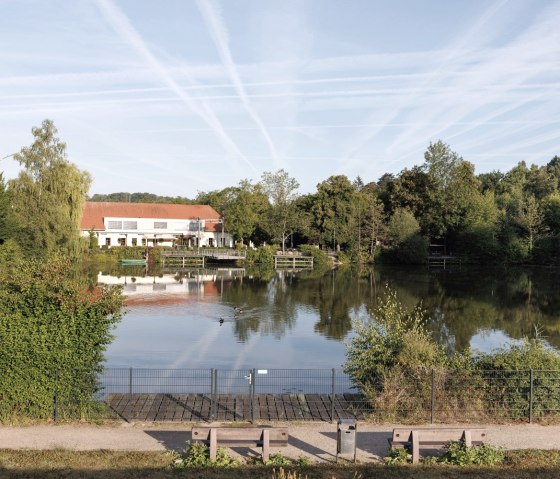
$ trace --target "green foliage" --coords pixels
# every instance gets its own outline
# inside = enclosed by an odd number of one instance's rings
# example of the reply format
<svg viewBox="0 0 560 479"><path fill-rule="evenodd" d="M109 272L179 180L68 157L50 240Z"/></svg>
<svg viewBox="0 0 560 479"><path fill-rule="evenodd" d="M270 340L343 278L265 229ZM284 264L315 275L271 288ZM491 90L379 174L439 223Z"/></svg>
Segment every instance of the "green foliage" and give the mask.
<svg viewBox="0 0 560 479"><path fill-rule="evenodd" d="M80 253L81 245L79 228L84 204L91 181L90 175L66 160L66 145L56 137L57 131L52 121L46 119L40 128L33 128L32 132L35 139L30 147L22 148L19 154L14 155L14 159L22 165L23 169L17 178L8 182L12 196L12 209L14 217L20 228L18 239L29 253L38 256L45 256L52 253L61 253L76 256Z"/></svg>
<svg viewBox="0 0 560 479"><path fill-rule="evenodd" d="M406 464L412 462L412 456L410 452L405 448L399 448L395 449L391 449L388 455L384 458L384 462L389 465L399 465Z"/></svg>
<svg viewBox="0 0 560 479"><path fill-rule="evenodd" d="M316 268L324 268L330 264L330 260L325 252L317 247L312 245L301 245L297 248L306 256L312 256L315 269Z"/></svg>
<svg viewBox="0 0 560 479"><path fill-rule="evenodd" d="M267 466L280 467L291 466L294 462L280 453L276 453L270 455L268 460L263 463Z"/></svg>
<svg viewBox="0 0 560 479"><path fill-rule="evenodd" d="M420 226L418 222L410 211L402 208L397 208L391 217L387 229L387 234L390 246L387 257L391 260L398 263L411 264L424 262L428 251L428 246L426 241L420 234Z"/></svg>
<svg viewBox="0 0 560 479"><path fill-rule="evenodd" d="M178 457L175 457L172 463L172 467L176 469L209 467L230 468L234 468L240 466L240 462L229 455L226 449L222 448L217 449L216 457L215 461L210 459L210 454L209 447L203 443L193 442L188 442L184 453Z"/></svg>
<svg viewBox="0 0 560 479"><path fill-rule="evenodd" d="M193 202L187 198L179 196L175 197L155 195L155 194L145 192L143 193L138 192L134 193L122 192L106 194L95 194L88 200L95 202L119 202L142 203L159 203L182 204L190 204Z"/></svg>
<svg viewBox="0 0 560 479"><path fill-rule="evenodd" d="M274 264L274 255L277 250L274 246L264 245L266 246L261 246L255 249L251 248L247 248L246 261L250 264L258 264L265 267L272 268Z"/></svg>
<svg viewBox="0 0 560 479"><path fill-rule="evenodd" d="M467 447L463 441L454 441L447 444L445 453L437 457L437 462L448 465L467 466L475 465L480 466L494 466L502 464L505 458L505 454L503 450L490 445L485 444L477 446Z"/></svg>
<svg viewBox="0 0 560 479"><path fill-rule="evenodd" d="M312 204L313 226L318 232L320 244L330 246L334 244L336 250L339 245L348 243L353 234L353 228L349 227L354 216L353 202L355 193L355 188L347 177L343 175L336 175L328 178L317 186L317 193Z"/></svg>
<svg viewBox="0 0 560 479"><path fill-rule="evenodd" d="M422 413L423 404L430 396L431 392L429 376L431 369L442 367L447 364L447 358L442 347L433 340L425 329L425 313L419 306L408 312L398 300L395 292L386 288L385 296L373 312L372 319L366 322L354 321L355 334L347 345L347 359L343 367L344 371L350 375L373 406L383 411L386 419L391 421L401 410L412 416Z"/></svg>
<svg viewBox="0 0 560 479"><path fill-rule="evenodd" d="M278 242L284 252L286 238L290 231L297 229L299 220L295 201L298 196L297 191L299 184L296 179L289 176L288 172L282 169L274 173L270 172L263 173L260 184L262 190L269 200L269 206L264 215L262 226L274 242Z"/></svg>
<svg viewBox="0 0 560 479"><path fill-rule="evenodd" d="M88 289L86 283L73 278L70 261L56 257L45 262L19 258L16 254L7 259L4 254L0 254L0 345L0 421L8 421L21 417L41 419L51 418L53 414L55 394L57 396L61 417L80 417L90 415L97 407L94 396L98 388L97 377L102 368L103 352L112 339L111 330L122 315L123 298L118 288ZM15 249L6 242L0 249Z"/></svg>
<svg viewBox="0 0 560 479"><path fill-rule="evenodd" d="M13 196L12 192L8 190L2 173L0 173L0 245L11 238L15 238L15 235L18 228L16 221L12 212L11 204Z"/></svg>

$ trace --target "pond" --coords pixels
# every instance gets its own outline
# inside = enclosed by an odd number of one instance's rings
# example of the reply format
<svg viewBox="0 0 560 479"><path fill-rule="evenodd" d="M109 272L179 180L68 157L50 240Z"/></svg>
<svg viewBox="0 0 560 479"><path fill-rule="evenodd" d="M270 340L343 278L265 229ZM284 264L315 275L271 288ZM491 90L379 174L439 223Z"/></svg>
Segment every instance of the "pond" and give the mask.
<svg viewBox="0 0 560 479"><path fill-rule="evenodd" d="M436 271L423 267L412 268L377 266L373 268L342 268L330 271L281 272L251 273L242 269L168 270L150 274L138 267L123 268L110 273L98 273L97 282L108 284L122 284L127 298L127 314L114 331L115 339L106 352L107 366L113 367L246 369L251 368L339 368L345 360L345 342L352 336L352 320L368 318L388 286L396 291L400 301L409 309L419 304L428 312L428 327L449 352L469 348L487 352L537 334L554 347L560 347L560 271L542 268L511 268L507 269L459 268Z"/></svg>

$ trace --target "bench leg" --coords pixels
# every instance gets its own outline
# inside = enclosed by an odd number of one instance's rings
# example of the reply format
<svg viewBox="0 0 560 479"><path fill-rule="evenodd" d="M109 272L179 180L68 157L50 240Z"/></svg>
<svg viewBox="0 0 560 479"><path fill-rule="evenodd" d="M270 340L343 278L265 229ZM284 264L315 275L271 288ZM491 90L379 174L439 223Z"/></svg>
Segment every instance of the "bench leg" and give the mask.
<svg viewBox="0 0 560 479"><path fill-rule="evenodd" d="M419 431L412 431L412 463L415 464L419 463Z"/></svg>
<svg viewBox="0 0 560 479"><path fill-rule="evenodd" d="M262 456L263 462L268 461L269 459L270 449L269 432L266 428L263 431L263 440L262 451L263 449Z"/></svg>
<svg viewBox="0 0 560 479"><path fill-rule="evenodd" d="M210 429L210 460L214 461L216 460L217 452L217 430L215 429Z"/></svg>
<svg viewBox="0 0 560 479"><path fill-rule="evenodd" d="M464 440L466 448L470 448L472 446L471 431L469 430L465 430L464 433Z"/></svg>

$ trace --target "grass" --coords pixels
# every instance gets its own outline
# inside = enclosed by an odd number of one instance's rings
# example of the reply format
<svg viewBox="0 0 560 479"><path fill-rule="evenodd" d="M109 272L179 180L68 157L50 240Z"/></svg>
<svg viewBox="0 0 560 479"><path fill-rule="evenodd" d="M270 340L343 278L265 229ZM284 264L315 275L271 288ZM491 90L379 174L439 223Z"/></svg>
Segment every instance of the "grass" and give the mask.
<svg viewBox="0 0 560 479"><path fill-rule="evenodd" d="M201 479L273 479L273 468L263 466L244 466L235 470L206 468L198 469L173 470L169 468L172 458L171 453L161 452L93 451L82 452L58 449L59 450L24 450L20 451L8 450L0 450L0 478L38 478L99 479L103 478L112 479L138 478L147 479L174 479L178 478ZM276 469L276 477L318 479L442 479L446 478L523 479L538 477L542 479L557 479L560 475L560 451L525 450L508 452L505 465L493 468L444 466L390 466L382 464L364 465L343 465L325 464L286 469L281 477Z"/></svg>

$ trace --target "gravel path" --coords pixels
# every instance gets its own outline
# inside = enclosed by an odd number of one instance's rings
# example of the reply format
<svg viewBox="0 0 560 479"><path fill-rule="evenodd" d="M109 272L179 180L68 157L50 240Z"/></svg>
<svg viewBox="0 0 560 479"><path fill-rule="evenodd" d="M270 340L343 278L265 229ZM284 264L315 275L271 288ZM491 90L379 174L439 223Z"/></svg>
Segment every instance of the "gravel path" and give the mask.
<svg viewBox="0 0 560 479"><path fill-rule="evenodd" d="M152 451L163 450L182 450L190 436L191 424L121 424L114 426L71 425L54 425L19 427L0 427L0 448L11 449L46 449L61 448L77 450L95 450L99 449ZM324 423L274 423L273 426L288 426L290 438L288 448L277 450L288 457L306 456L315 461L333 461L336 453L336 424ZM560 449L560 426L525 425L482 425L488 429L488 443L507 449ZM358 423L357 432L358 460L364 462L377 460L387 454L388 448L387 438L391 436L393 425L383 425ZM236 450L242 455L246 455L248 450ZM461 427L456 425L446 425L450 427Z"/></svg>

